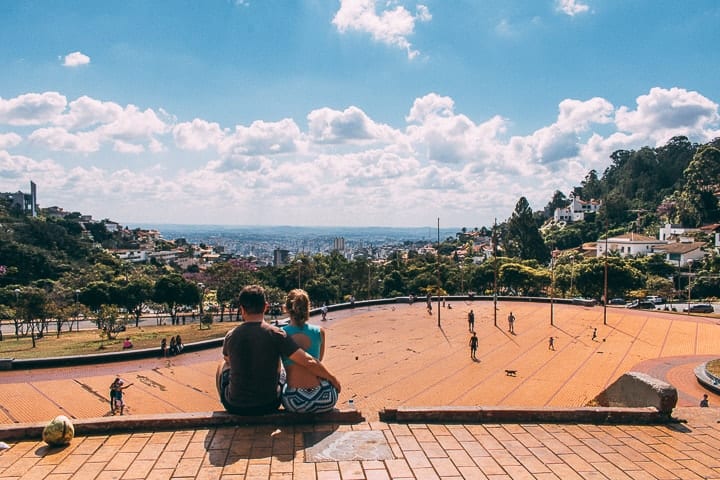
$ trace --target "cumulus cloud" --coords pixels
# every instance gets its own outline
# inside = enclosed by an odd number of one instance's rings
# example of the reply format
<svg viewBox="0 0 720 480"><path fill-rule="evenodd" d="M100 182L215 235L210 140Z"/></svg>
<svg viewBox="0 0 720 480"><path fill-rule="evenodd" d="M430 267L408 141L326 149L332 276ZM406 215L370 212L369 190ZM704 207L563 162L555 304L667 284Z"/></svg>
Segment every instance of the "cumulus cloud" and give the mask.
<svg viewBox="0 0 720 480"><path fill-rule="evenodd" d="M626 105L619 108L615 116L615 122L619 130L631 134L636 134L654 142L658 145L665 143L669 138L678 135L682 135L710 140L714 134L712 127L717 128L719 117L717 104L699 93L679 88L664 89L656 86L646 95L639 96L636 102L637 106L636 110L630 110Z"/></svg>
<svg viewBox="0 0 720 480"><path fill-rule="evenodd" d="M561 12L569 16L574 16L579 14L589 12L589 6L585 4L580 0L556 0L556 9Z"/></svg>
<svg viewBox="0 0 720 480"><path fill-rule="evenodd" d="M68 104L68 111L62 115L57 117L53 122L57 125L70 129L80 129L90 127L95 125L109 123L118 119L123 113L123 109L118 103L100 101L87 96L82 96Z"/></svg>
<svg viewBox="0 0 720 480"><path fill-rule="evenodd" d="M352 105L342 112L328 108L314 110L308 116L308 134L311 140L318 143L339 144L351 142L378 141L391 141L395 135L394 130L388 126L375 123L361 110Z"/></svg>
<svg viewBox="0 0 720 480"><path fill-rule="evenodd" d="M95 152L100 149L100 142L97 134L93 132L81 132L73 133L61 127L49 127L37 129L30 134L28 138L30 142L47 148L52 151L65 151L85 153Z"/></svg>
<svg viewBox="0 0 720 480"><path fill-rule="evenodd" d="M67 104L67 98L57 92L46 92L41 94L35 93L24 94L11 99L4 99L0 97L0 124L4 123L11 125L23 126L30 125L39 125L51 122L64 110Z"/></svg>
<svg viewBox="0 0 720 480"><path fill-rule="evenodd" d="M185 122L175 125L172 130L173 135L176 145L180 148L187 150L204 150L210 147L217 146L223 138L224 133L219 124L196 118L191 122Z"/></svg>
<svg viewBox="0 0 720 480"><path fill-rule="evenodd" d="M410 140L418 152L430 161L461 164L467 161L489 161L496 156L492 153L496 148L499 136L505 132L506 123L499 115L482 124L476 124L468 116L454 113L454 102L451 98L432 93L415 100L405 120L410 124L406 131Z"/></svg>
<svg viewBox="0 0 720 480"><path fill-rule="evenodd" d="M68 67L75 67L88 64L90 63L90 57L78 51L67 54L64 58L63 66Z"/></svg>
<svg viewBox="0 0 720 480"><path fill-rule="evenodd" d="M21 143L22 137L16 133L10 132L12 133L0 134L0 150L2 150L13 147Z"/></svg>
<svg viewBox="0 0 720 480"><path fill-rule="evenodd" d="M254 121L249 127L237 126L234 133L225 136L220 145L220 150L223 155L274 155L291 152L297 150L297 143L300 139L300 129L292 119L284 119L277 122Z"/></svg>
<svg viewBox="0 0 720 480"><path fill-rule="evenodd" d="M386 2L386 9L378 11L377 0L340 0L340 8L333 19L332 22L341 33L349 31L356 31L370 34L374 40L406 50L409 59L415 58L419 53L408 40L409 36L413 34L416 23L430 21L432 17L427 7L421 4L417 4L415 15L402 6L391 8L392 2Z"/></svg>
<svg viewBox="0 0 720 480"><path fill-rule="evenodd" d="M592 169L603 171L613 150L641 148L650 141L663 144L674 135L686 135L696 142L718 137L718 105L697 92L657 87L637 97L635 107L615 107L606 98L566 99L558 103L557 117L534 131L508 136L512 121L499 115L477 119L460 111L453 98L431 92L411 102L404 123L394 128L378 122L356 105L342 109L318 108L309 112L304 130L289 118L276 121L260 121L228 127L200 118L178 124L168 112L81 97L69 103L58 93L29 94L0 102L0 117L7 124L21 124L13 133L0 133L0 190L13 191L30 177L40 184L49 202L123 221L158 220L169 222L264 223L336 223L347 217L361 224L382 223L416 224L430 201L438 210L446 206L458 218L488 218L511 211L520 196L525 196L535 208L543 206L554 189L568 192ZM165 206L179 202L185 207L175 212ZM132 162L142 162L143 169L126 169ZM112 212L98 213L99 206L112 208Z"/></svg>

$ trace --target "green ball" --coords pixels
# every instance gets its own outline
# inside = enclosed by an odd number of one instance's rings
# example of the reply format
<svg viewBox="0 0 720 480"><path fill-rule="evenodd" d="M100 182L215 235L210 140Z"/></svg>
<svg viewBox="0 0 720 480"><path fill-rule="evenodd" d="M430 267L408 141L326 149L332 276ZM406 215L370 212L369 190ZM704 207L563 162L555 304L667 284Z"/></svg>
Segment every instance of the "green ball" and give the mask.
<svg viewBox="0 0 720 480"><path fill-rule="evenodd" d="M59 446L68 445L74 437L74 427L70 419L63 415L59 415L46 425L42 434L42 438L44 442L51 446Z"/></svg>

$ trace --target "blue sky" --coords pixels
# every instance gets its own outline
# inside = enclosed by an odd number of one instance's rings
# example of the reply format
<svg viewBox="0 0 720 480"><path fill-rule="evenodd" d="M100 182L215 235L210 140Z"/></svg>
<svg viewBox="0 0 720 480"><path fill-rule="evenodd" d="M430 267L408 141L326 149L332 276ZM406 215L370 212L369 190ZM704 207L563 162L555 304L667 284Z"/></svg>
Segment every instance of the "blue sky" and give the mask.
<svg viewBox="0 0 720 480"><path fill-rule="evenodd" d="M30 179L38 184L40 206L56 205L124 223L165 223L420 226L424 225L481 226L508 218L521 195L536 209L544 207L556 189L567 194L593 168L602 174L614 150L664 145L673 135L684 135L699 143L720 136L719 2L711 0L555 0L261 0L69 2L5 0L0 5L0 191L27 191Z"/></svg>

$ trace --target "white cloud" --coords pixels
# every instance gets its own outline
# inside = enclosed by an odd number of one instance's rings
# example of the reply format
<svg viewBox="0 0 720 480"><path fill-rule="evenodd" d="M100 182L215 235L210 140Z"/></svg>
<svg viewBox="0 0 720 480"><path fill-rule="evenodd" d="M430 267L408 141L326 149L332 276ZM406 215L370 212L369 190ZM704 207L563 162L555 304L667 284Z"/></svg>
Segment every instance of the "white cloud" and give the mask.
<svg viewBox="0 0 720 480"><path fill-rule="evenodd" d="M580 0L556 0L556 9L561 12L569 16L574 16L579 14L589 12L589 6L585 4Z"/></svg>
<svg viewBox="0 0 720 480"><path fill-rule="evenodd" d="M7 100L0 98L0 124L5 124L21 126L28 125L40 125L53 121L65 108L67 104L66 97L56 92L46 92L41 94L33 93L24 94L14 98Z"/></svg>
<svg viewBox="0 0 720 480"><path fill-rule="evenodd" d="M420 53L413 48L408 39L414 32L416 22L428 22L432 17L426 5L418 4L414 15L403 6L391 7L394 2L388 1L385 10L377 11L378 7L375 0L340 0L340 8L333 19L332 22L340 32L355 31L369 33L375 41L406 49L409 60L414 58Z"/></svg>
<svg viewBox="0 0 720 480"><path fill-rule="evenodd" d="M663 144L673 136L682 135L698 138L705 141L712 139L715 134L720 117L718 113L718 104L710 100L699 93L679 88L664 89L656 86L650 90L649 94L637 98L637 109L633 111L624 106L618 109L615 120L618 130L632 134L638 134L658 145Z"/></svg>
<svg viewBox="0 0 720 480"><path fill-rule="evenodd" d="M141 153L145 151L145 147L142 145L134 144L120 140L115 140L113 146L113 150L120 153L137 154Z"/></svg>
<svg viewBox="0 0 720 480"><path fill-rule="evenodd" d="M54 124L70 129L80 129L100 124L104 124L112 122L120 118L123 113L123 108L115 102L103 102L87 96L82 96L68 104L69 111L60 116L53 121Z"/></svg>
<svg viewBox="0 0 720 480"><path fill-rule="evenodd" d="M204 150L210 147L217 146L224 136L224 133L219 124L196 118L191 122L185 122L175 125L172 130L174 139L179 148L187 150Z"/></svg>
<svg viewBox="0 0 720 480"><path fill-rule="evenodd" d="M63 66L70 67L75 67L88 64L90 63L90 57L78 51L69 54L64 57L64 61Z"/></svg>
<svg viewBox="0 0 720 480"><path fill-rule="evenodd" d="M459 112L453 98L432 92L413 100L403 124L396 129L376 121L356 105L340 110L320 107L309 112L305 131L289 118L273 122L257 121L228 128L201 118L172 125L165 121L174 119L167 112L81 97L67 105L59 93L35 94L31 102L24 96L0 102L5 122L45 123L25 136L24 127L13 133L0 133L0 191L16 191L31 178L41 185L42 205L55 204L124 222L146 221L256 224L260 223L337 224L347 221L362 224L416 224L427 221L428 207L454 217L442 221L461 225L469 217L482 224L488 217L509 215L520 196L527 197L534 209L542 207L555 189L568 193L592 168L601 173L610 163L609 156L614 150L639 148L651 141L663 144L673 135L686 134L693 142L718 137L718 105L699 93L680 89L655 88L637 98L635 109L616 108L606 98L566 99L559 102L557 118L534 131L507 137L510 121L498 115L480 120Z"/></svg>
<svg viewBox="0 0 720 480"><path fill-rule="evenodd" d="M4 150L15 146L21 143L22 137L16 133L10 132L12 133L0 134L0 150Z"/></svg>
<svg viewBox="0 0 720 480"><path fill-rule="evenodd" d="M52 151L65 151L85 153L95 152L100 149L100 142L97 134L93 132L82 132L72 133L61 127L48 127L35 130L29 135L28 139L33 143L47 148Z"/></svg>
<svg viewBox="0 0 720 480"><path fill-rule="evenodd" d="M311 140L318 143L339 144L351 142L384 141L390 141L396 136L394 130L388 126L375 123L361 110L354 105L341 112L327 108L323 108L312 111L308 116L309 136Z"/></svg>
<svg viewBox="0 0 720 480"><path fill-rule="evenodd" d="M292 119L284 119L278 122L255 121L249 127L237 126L233 134L225 136L220 145L220 153L228 156L237 155L274 155L291 152L297 150L297 143L300 139L300 130Z"/></svg>

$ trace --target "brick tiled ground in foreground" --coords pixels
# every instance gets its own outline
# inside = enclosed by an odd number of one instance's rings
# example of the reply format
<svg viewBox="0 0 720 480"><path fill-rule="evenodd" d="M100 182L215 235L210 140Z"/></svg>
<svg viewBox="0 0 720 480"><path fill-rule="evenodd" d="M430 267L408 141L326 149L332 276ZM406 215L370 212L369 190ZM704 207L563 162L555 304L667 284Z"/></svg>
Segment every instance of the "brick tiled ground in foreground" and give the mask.
<svg viewBox="0 0 720 480"><path fill-rule="evenodd" d="M437 325L437 309L429 316L422 303L375 309L355 309L350 316L336 314L327 322L329 346L326 363L343 382L342 403L352 397L369 421L354 426L229 427L183 431L117 434L76 438L69 447L53 450L37 440L10 443L10 448L0 452L0 479L31 478L65 479L196 478L326 478L330 479L421 478L599 478L617 479L668 478L720 478L720 432L717 408L695 408L704 390L696 383L692 370L697 364L720 356L720 328L716 319L608 308L608 325L603 325L603 309L554 305L554 326L550 325L548 304L508 303L500 304L495 327L491 302L458 302L441 310L441 329ZM128 390L129 414L219 410L212 381L219 350L159 359L68 369L0 372L0 424L44 421L61 412L77 419L107 415L107 387L116 373L136 384ZM581 406L627 370L643 371L676 385L681 397L674 416L686 422L660 426L612 426L533 424L437 425L398 425L377 421L377 412L384 407L456 405ZM304 434L309 431L381 430L394 458L377 460L307 462ZM467 310L475 310L477 334L480 339L479 362L469 360ZM505 319L510 309L516 314L515 336L507 333ZM548 336L555 337L556 351L547 350ZM518 369L517 377L505 377L505 368ZM720 397L710 393L711 406L720 405ZM590 339L593 327L598 327L599 342Z"/></svg>

